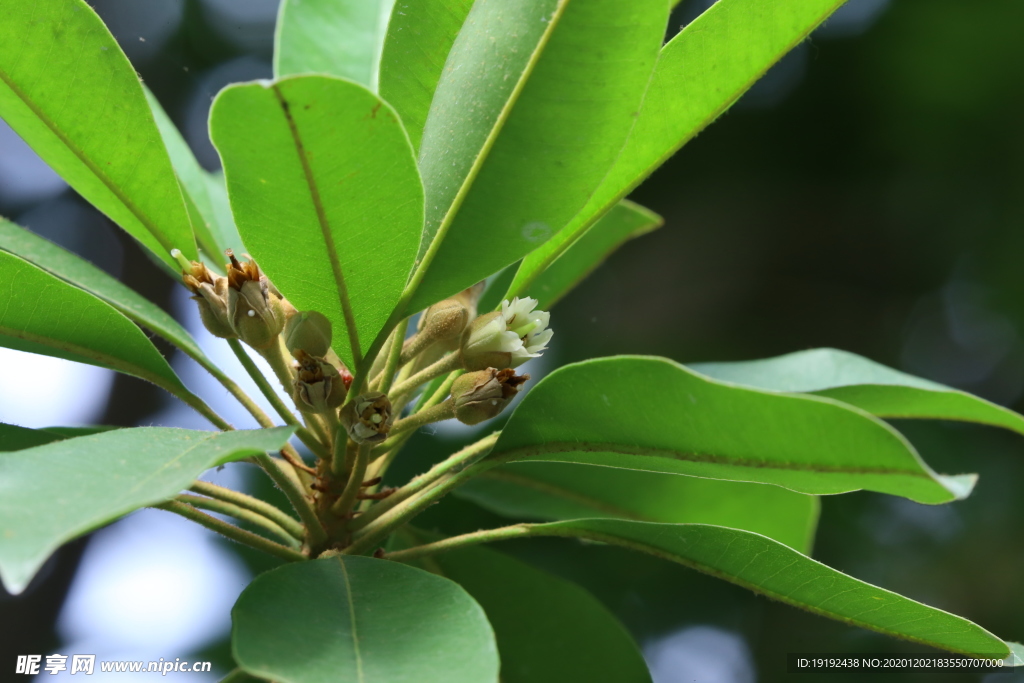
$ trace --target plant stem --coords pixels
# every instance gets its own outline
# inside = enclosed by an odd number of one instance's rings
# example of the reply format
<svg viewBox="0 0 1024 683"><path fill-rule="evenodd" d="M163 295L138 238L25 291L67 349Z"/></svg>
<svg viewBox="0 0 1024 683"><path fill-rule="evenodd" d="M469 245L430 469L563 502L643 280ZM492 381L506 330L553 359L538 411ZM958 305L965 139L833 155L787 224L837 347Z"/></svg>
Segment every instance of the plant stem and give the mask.
<svg viewBox="0 0 1024 683"><path fill-rule="evenodd" d="M442 358L416 373L393 388L393 402L410 393L418 386L445 373L458 369L461 362L461 357L457 351Z"/></svg>
<svg viewBox="0 0 1024 683"><path fill-rule="evenodd" d="M262 454L254 457L260 466L264 469L274 482L285 494L305 525L308 542L311 547L317 549L327 542L327 534L320 521L312 504L296 475L294 479L286 473L280 462L266 454Z"/></svg>
<svg viewBox="0 0 1024 683"><path fill-rule="evenodd" d="M275 522L264 516L223 500L188 494L179 494L174 500L188 504L198 509L221 513L258 526L284 541L289 547L298 548L301 542Z"/></svg>
<svg viewBox="0 0 1024 683"><path fill-rule="evenodd" d="M218 414L204 401L198 396L186 390L186 394L181 394L170 389L164 386L170 392L209 420L210 422L223 431L230 431L235 428Z"/></svg>
<svg viewBox="0 0 1024 683"><path fill-rule="evenodd" d="M305 555L300 552L218 519L197 509L191 505L176 500L172 500L153 506L182 516L207 528L221 534L230 539L289 561L302 561L308 559Z"/></svg>
<svg viewBox="0 0 1024 683"><path fill-rule="evenodd" d="M420 331L408 340L408 342L403 344L400 354L400 362L403 364L409 363L421 353L426 350L435 343L436 339L424 333L424 331Z"/></svg>
<svg viewBox="0 0 1024 683"><path fill-rule="evenodd" d="M450 398L440 404L427 408L395 422L392 428L390 438L401 435L408 431L413 431L428 424L454 418L454 403Z"/></svg>
<svg viewBox="0 0 1024 683"><path fill-rule="evenodd" d="M390 391L396 370L397 370L403 348L404 340L408 324L408 318L405 318L396 328L392 335L393 340L381 377L377 390L386 394Z"/></svg>
<svg viewBox="0 0 1024 683"><path fill-rule="evenodd" d="M196 493L228 502L266 517L273 521L285 530L296 539L302 540L304 536L304 530L300 522L275 506L257 498L244 493L203 481L197 481L189 488Z"/></svg>
<svg viewBox="0 0 1024 683"><path fill-rule="evenodd" d="M352 521L349 528L353 531L366 528L366 533L371 533L370 526L389 512L405 502L413 496L456 470L466 468L486 456L498 439L500 432L496 432L462 449L424 473L416 477L385 499L377 503L362 515Z"/></svg>
<svg viewBox="0 0 1024 683"><path fill-rule="evenodd" d="M342 493L332 507L331 512L340 518L350 512L353 507L364 480L369 456L370 447L367 443L358 446L354 462L348 475L348 479Z"/></svg>
<svg viewBox="0 0 1024 683"><path fill-rule="evenodd" d="M405 562L436 553L467 546L482 543L541 535L534 532L535 525L522 523L499 528L481 530L402 550L386 553L383 558Z"/></svg>

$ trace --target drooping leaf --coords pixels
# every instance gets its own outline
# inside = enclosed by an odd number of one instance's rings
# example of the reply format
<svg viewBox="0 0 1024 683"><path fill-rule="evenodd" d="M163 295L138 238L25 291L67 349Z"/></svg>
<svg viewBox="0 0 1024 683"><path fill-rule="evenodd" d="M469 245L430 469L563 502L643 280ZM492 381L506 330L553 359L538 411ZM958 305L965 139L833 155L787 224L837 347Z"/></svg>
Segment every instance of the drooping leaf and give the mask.
<svg viewBox="0 0 1024 683"><path fill-rule="evenodd" d="M663 47L633 131L615 164L583 209L532 257L539 264L552 261L620 200L685 144L723 113L776 62L802 41L846 0L719 0ZM517 279L511 290L518 293L522 283Z"/></svg>
<svg viewBox="0 0 1024 683"><path fill-rule="evenodd" d="M573 464L546 462L520 462L487 471L455 490L455 494L497 513L523 520L562 520L584 518L615 518L650 522L711 524L760 533L805 554L810 554L820 507L817 497L798 493L775 486Z"/></svg>
<svg viewBox="0 0 1024 683"><path fill-rule="evenodd" d="M473 4L473 0L397 0L387 29L380 66L380 95L398 111L414 147L418 150L431 103L451 48Z"/></svg>
<svg viewBox="0 0 1024 683"><path fill-rule="evenodd" d="M274 61L274 73L276 77L315 73L337 76L354 81L376 92L382 48L394 0L283 0L280 5L275 36Z"/></svg>
<svg viewBox="0 0 1024 683"><path fill-rule="evenodd" d="M809 393L832 398L858 407L879 417L940 419L973 422L1006 428L1024 434L1024 417L1010 410L965 392L893 369L852 353L835 349L822 348L798 352L762 360L728 363L706 363L690 365L694 370L719 380L771 391Z"/></svg>
<svg viewBox="0 0 1024 683"><path fill-rule="evenodd" d="M146 327L184 350L194 358L204 358L204 353L186 329L159 307L95 266L74 254L43 238L8 221L0 219L0 251L8 252L105 301L133 321Z"/></svg>
<svg viewBox="0 0 1024 683"><path fill-rule="evenodd" d="M485 683L498 681L498 661L494 635L480 606L455 582L397 563L357 556L340 556L281 566L260 576L243 591L232 611L233 629L232 644L235 660L247 673L287 683L334 683L338 681L357 681L364 683Z"/></svg>
<svg viewBox="0 0 1024 683"><path fill-rule="evenodd" d="M409 306L410 313L463 289L525 256L563 227L581 209L614 162L632 128L664 34L669 4L661 0L562 2L558 0L527 0L515 3L498 0L476 0L455 42L438 83L425 126L419 155L427 206L424 248L436 238L439 247Z"/></svg>
<svg viewBox="0 0 1024 683"><path fill-rule="evenodd" d="M500 552L481 547L469 547L414 561L414 565L457 582L480 604L494 630L501 661L501 683L563 683L567 681L614 681L618 683L649 683L651 678L640 652L627 631L603 605L584 589L575 584L542 571ZM438 536L414 529L405 529L396 539L395 549L438 540Z"/></svg>
<svg viewBox="0 0 1024 683"><path fill-rule="evenodd" d="M191 226L182 195L138 77L122 50L93 9L84 0L41 0L29 3L5 0L0 5L0 116L71 186L171 267L177 268L169 250L177 248L190 258L197 257Z"/></svg>
<svg viewBox="0 0 1024 683"><path fill-rule="evenodd" d="M548 375L527 394L508 421L488 459L493 463L519 460L569 462L721 479L775 484L804 493L826 494L865 489L903 496L922 503L944 503L969 494L974 475L947 476L934 474L905 439L882 421L854 407L825 398L771 393L717 382L666 359L624 356L570 364Z"/></svg>
<svg viewBox="0 0 1024 683"><path fill-rule="evenodd" d="M525 257L515 277L519 291L509 292L504 298L510 299L514 296L529 296L538 299L538 308L548 309L587 276L613 252L626 241L647 233L661 226L664 222L661 217L645 208L627 200L623 200L616 205L552 263L547 266L544 248Z"/></svg>
<svg viewBox="0 0 1024 683"><path fill-rule="evenodd" d="M830 568L766 537L750 532L703 524L662 524L604 519L592 519L523 526L522 536L561 536L617 545L652 554L734 583L768 597L847 624L949 651L983 657L1004 658L1011 652L1006 643L970 621L869 584Z"/></svg>
<svg viewBox="0 0 1024 683"><path fill-rule="evenodd" d="M0 460L0 576L9 592L21 592L49 555L61 544L139 508L172 498L207 468L262 452L281 449L293 431L292 427L248 431L204 432L167 428L148 427L116 430L64 440L3 455Z"/></svg>
<svg viewBox="0 0 1024 683"><path fill-rule="evenodd" d="M371 92L354 83L324 76L296 76L271 83L261 82L231 86L220 93L211 112L211 134L223 160L232 208L246 247L274 283L299 310L316 310L326 315L333 325L334 349L352 368L354 347L365 350L381 329L400 297L414 261L423 221L423 193L411 147L394 111ZM358 343L350 342L344 309L349 306L358 332Z"/></svg>
<svg viewBox="0 0 1024 683"><path fill-rule="evenodd" d="M51 427L43 429L32 429L0 422L0 452L8 452L21 450L79 436L83 436L108 431L116 428L107 426L87 427Z"/></svg>
<svg viewBox="0 0 1024 683"><path fill-rule="evenodd" d="M101 366L145 379L180 397L191 395L164 358L138 327L111 306L91 294L68 283L5 251L0 251L0 346Z"/></svg>
<svg viewBox="0 0 1024 683"><path fill-rule="evenodd" d="M217 206L218 200L227 206L226 197L218 197L210 174L201 167L188 144L150 90L146 88L145 93L155 121L187 200L191 200L190 214L193 208L201 220L192 220L194 230L201 247L218 263L223 259L225 249L230 248L241 254L245 251L230 215L229 206L226 214Z"/></svg>

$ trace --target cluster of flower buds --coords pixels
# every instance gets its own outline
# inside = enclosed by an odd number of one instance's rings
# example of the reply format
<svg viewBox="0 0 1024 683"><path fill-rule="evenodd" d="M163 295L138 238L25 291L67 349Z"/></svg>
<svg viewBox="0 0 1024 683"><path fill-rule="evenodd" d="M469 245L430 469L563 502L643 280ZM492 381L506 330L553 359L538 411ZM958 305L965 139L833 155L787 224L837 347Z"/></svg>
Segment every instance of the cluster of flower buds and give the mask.
<svg viewBox="0 0 1024 683"><path fill-rule="evenodd" d="M510 368L499 370L491 367L483 370L467 373L457 378L452 386L451 394L453 402L454 416L466 425L474 425L499 415L516 395L524 383L529 380L530 375L518 375Z"/></svg>
<svg viewBox="0 0 1024 683"><path fill-rule="evenodd" d="M476 318L463 333L460 352L464 369L472 371L490 368L515 368L532 358L541 356L554 332L548 328L550 317L549 312L536 310L537 300L528 297L521 299L517 297L510 302L503 301L500 310Z"/></svg>

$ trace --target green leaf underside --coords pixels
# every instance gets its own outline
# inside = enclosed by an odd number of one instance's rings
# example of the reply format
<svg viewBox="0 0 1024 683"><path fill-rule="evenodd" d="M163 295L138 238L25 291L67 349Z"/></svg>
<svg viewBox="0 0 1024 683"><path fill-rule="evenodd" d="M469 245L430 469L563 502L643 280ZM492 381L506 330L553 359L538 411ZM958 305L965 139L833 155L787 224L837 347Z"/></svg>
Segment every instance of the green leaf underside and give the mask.
<svg viewBox="0 0 1024 683"><path fill-rule="evenodd" d="M177 394L189 394L167 362L141 330L119 312L97 297L70 284L5 251L0 251L0 346L101 366L139 377Z"/></svg>
<svg viewBox="0 0 1024 683"><path fill-rule="evenodd" d="M167 428L146 427L116 430L64 440L0 456L0 575L6 588L14 594L22 591L49 555L63 543L114 520L134 510L172 498L208 468L248 456L281 448L294 430L288 427L249 431L206 432ZM49 493L40 496L40 485Z"/></svg>
<svg viewBox="0 0 1024 683"><path fill-rule="evenodd" d="M103 426L93 427L53 427L41 429L32 429L0 422L0 452L11 452L59 441L78 436L83 436L108 431L116 428Z"/></svg>
<svg viewBox="0 0 1024 683"><path fill-rule="evenodd" d="M356 556L341 556L281 566L256 578L242 593L232 611L233 628L232 643L236 663L249 673L285 683L335 683L339 680L366 683L483 683L498 681L498 657L493 633L480 606L456 583L401 563Z"/></svg>
<svg viewBox="0 0 1024 683"><path fill-rule="evenodd" d="M168 252L175 247L192 259L196 254L191 225L174 172L135 71L109 31L88 4L80 0L41 0L29 3L6 0L0 3L0 115L27 143L78 192L171 267L178 268Z"/></svg>
<svg viewBox="0 0 1024 683"><path fill-rule="evenodd" d="M0 250L8 252L105 301L133 321L144 326L198 358L205 357L203 352L187 330L162 309L92 264L51 242L13 223L0 219Z"/></svg>
<svg viewBox="0 0 1024 683"><path fill-rule="evenodd" d="M317 310L333 323L334 349L350 368L354 366L344 307L351 306L361 348L365 349L380 331L400 297L415 258L423 221L423 194L411 147L393 109L359 84L324 76L297 76L271 83L261 82L231 86L220 92L211 112L211 134L222 158L234 216L246 247L271 280L299 310Z"/></svg>
<svg viewBox="0 0 1024 683"><path fill-rule="evenodd" d="M531 520L560 520L601 517L653 522L711 524L760 533L805 554L810 554L820 507L817 497L797 493L775 486L573 464L544 462L522 462L507 465L488 471L455 490L455 494L490 510L512 518Z"/></svg>
<svg viewBox="0 0 1024 683"><path fill-rule="evenodd" d="M376 90L380 56L394 0L285 0L281 3L276 27L274 57L274 73L276 77L301 74L317 73L336 76L357 82L372 90Z"/></svg>
<svg viewBox="0 0 1024 683"><path fill-rule="evenodd" d="M811 393L848 403L880 417L891 418L928 418L973 422L1000 427L1024 434L1024 417L1010 410L962 391L895 370L855 354L835 349L824 348L798 352L762 360L728 363L707 363L690 365L694 370L718 380L771 391Z"/></svg>
<svg viewBox="0 0 1024 683"><path fill-rule="evenodd" d="M192 223L200 245L219 265L224 258L224 250L230 248L241 254L246 252L228 211L223 213L216 205L219 199L226 204L226 198L218 197L211 181L211 174L202 168L186 141L150 90L145 88L145 93L154 118L187 201L191 201L190 213L198 213L198 221L193 217Z"/></svg>
<svg viewBox="0 0 1024 683"><path fill-rule="evenodd" d="M826 566L766 537L751 532L699 524L659 524L618 520L591 519L549 523L533 526L530 535L549 535L576 538L622 546L661 557L736 584L768 597L844 623L949 651L985 657L1004 658L1009 652L1007 645L989 632L970 621L863 582Z"/></svg>
<svg viewBox="0 0 1024 683"><path fill-rule="evenodd" d="M380 66L380 93L398 112L413 143L414 148L419 149L424 127L433 97L452 46L473 4L473 0L396 0L386 35Z"/></svg>
<svg viewBox="0 0 1024 683"><path fill-rule="evenodd" d="M720 0L687 26L662 49L634 129L614 166L583 208L550 240L541 247L535 257L537 261L549 260L559 254L681 147L722 114L776 62L808 36L810 32L842 4L843 0ZM511 290L518 293L522 285L518 276ZM529 278L530 271L522 271L522 278Z"/></svg>
<svg viewBox="0 0 1024 683"><path fill-rule="evenodd" d="M525 256L566 224L585 203L614 162L633 125L662 41L669 6L662 0L590 0L586 1L528 0L511 4L503 0L477 0L452 48L431 104L420 149L420 165L428 202L424 245L444 233L437 252L408 309L416 311L459 291Z"/></svg>
<svg viewBox="0 0 1024 683"><path fill-rule="evenodd" d="M507 293L504 298L510 299L514 296L529 296L538 299L538 309L549 309L595 269L613 252L627 241L650 232L664 224L663 219L652 211L627 200L623 200L616 205L552 263L544 269L545 258L544 253L526 255L514 279L521 283L520 291Z"/></svg>
<svg viewBox="0 0 1024 683"><path fill-rule="evenodd" d="M777 394L716 382L668 360L648 357L622 356L573 364L552 372L528 393L509 420L488 459L500 461L522 460L568 462L731 480L774 484L804 493L831 494L863 489L903 496L922 503L948 502L968 495L975 479L974 475L942 476L931 471L904 437L883 422L855 408L826 398Z"/></svg>
<svg viewBox="0 0 1024 683"><path fill-rule="evenodd" d="M617 683L649 683L652 678L635 643L627 631L603 605L588 592L572 582L556 577L500 552L482 547L468 547L413 561L414 565L454 581L463 587L481 606L494 630L501 661L501 683L564 683L568 681L613 681ZM395 537L399 542L388 549L393 550L438 540L442 537L415 529L405 529Z"/></svg>

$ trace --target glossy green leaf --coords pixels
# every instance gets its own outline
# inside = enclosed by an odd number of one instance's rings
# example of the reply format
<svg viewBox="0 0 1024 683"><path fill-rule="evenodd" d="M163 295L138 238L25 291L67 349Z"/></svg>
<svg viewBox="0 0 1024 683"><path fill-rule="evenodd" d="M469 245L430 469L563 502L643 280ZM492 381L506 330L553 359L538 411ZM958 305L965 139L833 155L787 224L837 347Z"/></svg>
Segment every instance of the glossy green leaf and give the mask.
<svg viewBox="0 0 1024 683"><path fill-rule="evenodd" d="M211 134L223 160L232 208L246 247L274 283L299 310L318 310L333 323L334 349L351 368L354 347L365 350L380 331L399 300L415 258L423 221L423 193L411 147L394 110L371 92L354 83L324 76L297 76L272 83L260 82L230 86L219 94L211 114ZM359 340L350 344L344 309L350 305Z"/></svg>
<svg viewBox="0 0 1024 683"><path fill-rule="evenodd" d="M467 287L525 256L564 226L581 209L614 162L632 128L662 42L669 7L665 0L590 0L586 2L477 0L454 44L433 98L419 154L427 207L424 245L437 238L437 251L408 309L415 311Z"/></svg>
<svg viewBox="0 0 1024 683"><path fill-rule="evenodd" d="M604 216L553 262L546 266L546 252L542 247L539 253L532 253L525 257L515 277L520 294L538 299L538 308L548 309L552 306L602 263L608 256L628 240L646 234L663 225L663 219L653 212L627 200L623 200Z"/></svg>
<svg viewBox="0 0 1024 683"><path fill-rule="evenodd" d="M583 209L533 256L538 263L551 262L660 165L725 111L776 62L802 41L846 0L720 0L687 26L663 48L633 131L615 164ZM530 272L525 270L513 285L512 294L519 293Z"/></svg>
<svg viewBox="0 0 1024 683"><path fill-rule="evenodd" d="M216 263L220 263L224 256L224 250L230 248L241 254L246 252L230 215L229 206L226 213L216 203L221 202L227 207L226 194L222 191L217 196L216 182L208 172L200 166L191 149L162 106L149 89L145 87L145 93L155 121L187 200L191 200L190 213L198 213L199 220L192 220L198 243Z"/></svg>
<svg viewBox="0 0 1024 683"><path fill-rule="evenodd" d="M810 555L820 507L817 497L798 493L775 486L574 464L543 462L520 462L487 471L455 490L455 494L485 508L512 518L530 520L561 520L583 518L617 518L648 522L712 524L759 533Z"/></svg>
<svg viewBox="0 0 1024 683"><path fill-rule="evenodd" d="M79 436L83 436L108 431L117 427L98 426L94 427L51 427L43 429L32 429L0 422L0 452L7 452L16 451Z"/></svg>
<svg viewBox="0 0 1024 683"><path fill-rule="evenodd" d="M880 417L891 418L929 418L973 422L1005 428L1024 434L1024 417L1010 410L965 392L901 372L852 353L835 349L824 348L798 352L762 360L728 363L707 363L690 365L694 370L718 380L771 391L809 393L832 398L855 406Z"/></svg>
<svg viewBox="0 0 1024 683"><path fill-rule="evenodd" d="M473 0L397 0L386 34L380 66L380 95L398 111L415 148L419 148L431 103L451 48L473 4Z"/></svg>
<svg viewBox="0 0 1024 683"><path fill-rule="evenodd" d="M414 565L457 582L480 604L494 630L501 661L501 683L564 683L568 681L613 681L617 683L649 683L651 679L646 665L633 639L606 607L578 585L547 573L497 551L481 547L469 547L417 560ZM396 536L398 541L391 550L438 540L438 536L414 529L406 529Z"/></svg>
<svg viewBox="0 0 1024 683"><path fill-rule="evenodd" d="M158 306L87 261L49 241L13 223L0 219L0 251L8 252L105 301L130 319L146 327L185 351L194 358L204 358L204 353L186 329Z"/></svg>
<svg viewBox="0 0 1024 683"><path fill-rule="evenodd" d="M2 0L0 10L0 115L27 143L77 191L170 266L178 268L168 252L175 247L192 259L196 253L190 222L174 172L135 71L109 31L89 5L82 0L39 0L30 3Z"/></svg>
<svg viewBox="0 0 1024 683"><path fill-rule="evenodd" d="M485 683L498 681L498 658L493 634L481 607L456 583L415 568L388 561L356 556L340 556L281 566L258 577L243 591L232 612L233 627L232 642L235 661L248 673L284 683L333 683L344 681L367 683Z"/></svg>
<svg viewBox="0 0 1024 683"><path fill-rule="evenodd" d="M372 90L377 90L377 78L383 44L394 0L281 0L275 35L274 62L274 74L278 77L301 74L317 73L342 77L359 83Z"/></svg>
<svg viewBox="0 0 1024 683"><path fill-rule="evenodd" d="M6 588L13 593L22 591L49 555L63 543L114 520L130 511L172 498L206 469L248 456L282 448L293 431L292 427L248 431L206 432L166 428L148 427L133 429L120 429L56 442L3 455L0 460L0 575Z"/></svg>
<svg viewBox="0 0 1024 683"><path fill-rule="evenodd" d="M667 524L593 519L530 525L525 535L570 537L617 545L652 554L742 586L765 596L847 624L953 652L1001 659L1010 653L1004 642L981 627L967 620L856 579L826 566L764 536L744 531L700 524Z"/></svg>
<svg viewBox="0 0 1024 683"><path fill-rule="evenodd" d="M0 251L0 346L97 365L142 378L179 396L190 395L164 358L141 330L119 312L95 296L68 283L5 251Z"/></svg>
<svg viewBox="0 0 1024 683"><path fill-rule="evenodd" d="M514 412L488 458L493 462L522 460L570 462L719 479L776 484L802 493L829 494L865 489L903 496L922 503L948 502L968 495L975 479L974 475L942 476L931 471L904 437L880 420L856 408L826 398L765 392L714 381L666 359L624 356L583 362L560 368L543 379L526 396Z"/></svg>

